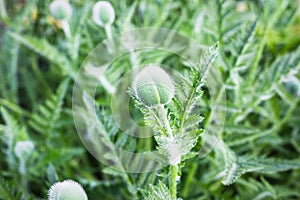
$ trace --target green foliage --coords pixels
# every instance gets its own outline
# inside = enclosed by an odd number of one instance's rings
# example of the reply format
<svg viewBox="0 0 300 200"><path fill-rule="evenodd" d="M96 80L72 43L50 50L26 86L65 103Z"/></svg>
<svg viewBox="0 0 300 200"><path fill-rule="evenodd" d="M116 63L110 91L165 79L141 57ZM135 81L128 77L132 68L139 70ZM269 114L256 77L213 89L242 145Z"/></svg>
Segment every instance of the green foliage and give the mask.
<svg viewBox="0 0 300 200"><path fill-rule="evenodd" d="M171 195L169 191L169 190L166 185L165 185L161 182L159 182L157 186L153 186L153 185L150 186L150 190L148 191L146 197L145 195L145 200L149 200L160 199L172 200Z"/></svg>
<svg viewBox="0 0 300 200"><path fill-rule="evenodd" d="M2 179L0 179L0 199L1 199L5 200L4 199L10 200L14 199L14 196L12 195L16 195L11 193L12 192L11 188L9 188L8 184Z"/></svg>
<svg viewBox="0 0 300 200"><path fill-rule="evenodd" d="M268 174L269 173L273 173L290 170L293 169L299 169L300 167L299 160L288 160L268 158L258 158L243 156L239 157L238 157L236 161L235 161L230 165L226 167L224 179L223 179L222 183L226 185L231 184L241 176L241 175L249 172L264 173Z"/></svg>
<svg viewBox="0 0 300 200"><path fill-rule="evenodd" d="M69 83L69 79L65 79L67 80L63 81L57 90L56 94L54 94L46 101L45 105L40 105L38 108L38 112L33 114L31 117L32 120L29 123L33 129L34 129L42 134L51 134L54 128L59 125L57 122L59 119L62 110L63 102L64 99L66 94Z"/></svg>
<svg viewBox="0 0 300 200"><path fill-rule="evenodd" d="M50 186L62 180L71 179L81 183L90 199L106 199L110 200L127 199L174 199L174 192L178 198L191 199L300 199L300 186L297 182L300 178L300 126L300 46L300 7L298 1L267 0L243 1L227 0L195 1L190 2L161 0L155 1L109 1L116 12L113 23L105 27L98 26L93 19L92 12L95 1L69 0L73 13L68 24L70 31L68 36L66 25L54 19L50 12L50 0L10 1L0 0L0 132L0 199L45 199ZM127 55L119 59L108 69L107 76L108 88L118 88L114 83L130 70L135 61L142 65L153 63L170 66L180 73L169 75L176 77L174 98L166 105L150 109L144 106L130 88L129 92L133 99L129 106L130 114L139 125L147 125L153 129L154 137L143 139L124 134L116 122L110 109L112 92L106 88L98 88L95 100L87 94L82 97L87 110L77 110L71 106L72 98L71 91L77 70L94 47L107 38L124 31L144 27L162 27L175 30L193 39L208 50L199 56L199 63L190 63L172 54L155 50L136 52L136 61ZM164 164L170 161L170 148L179 149L179 161L175 159L172 167L166 167L154 172L138 174L129 173L115 169L128 167L145 170L152 166L141 166L137 157L125 161L118 152L103 153L115 146L130 152L148 153L155 150L160 153L157 159ZM220 73L224 85L218 90L226 92L226 102L217 101L216 108L226 110L223 130L214 130L210 125L214 122L210 89L208 82L207 71L212 69ZM111 167L101 164L86 149L77 135L73 120L72 109L79 113L82 118L92 145L96 147L95 151L113 163ZM33 153L26 161L26 174L20 173L20 163L14 152L15 144L21 141L32 141L35 147ZM197 154L204 144L212 149L205 157L198 159ZM186 54L194 52L193 43L188 46ZM131 85L131 80L121 86L127 89ZM97 116L91 114L96 106Z"/></svg>
<svg viewBox="0 0 300 200"><path fill-rule="evenodd" d="M31 37L26 36L22 36L15 33L10 33L10 36L14 38L14 39L27 47L31 49L42 56L46 57L49 61L59 66L60 67L63 74L67 74L73 76L74 76L75 72L72 68L71 64L67 58L46 40L44 39L39 39Z"/></svg>

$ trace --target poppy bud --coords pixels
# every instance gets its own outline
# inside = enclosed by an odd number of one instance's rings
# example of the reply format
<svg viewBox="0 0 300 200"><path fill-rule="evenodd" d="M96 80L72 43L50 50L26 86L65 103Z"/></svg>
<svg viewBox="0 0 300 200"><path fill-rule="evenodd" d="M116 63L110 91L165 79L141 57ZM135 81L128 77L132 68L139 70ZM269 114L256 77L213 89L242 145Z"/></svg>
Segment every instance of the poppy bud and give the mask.
<svg viewBox="0 0 300 200"><path fill-rule="evenodd" d="M133 83L133 88L138 99L142 102L148 107L152 107L154 106L167 104L173 97L175 92L174 84L173 81L167 73L161 68L155 65L151 64L138 73Z"/></svg>
<svg viewBox="0 0 300 200"><path fill-rule="evenodd" d="M17 157L21 160L25 161L30 157L33 152L34 148L34 144L30 141L21 141L17 142L14 148L14 152Z"/></svg>
<svg viewBox="0 0 300 200"><path fill-rule="evenodd" d="M50 5L50 11L52 15L53 15L55 19L60 20L69 20L71 17L72 13L72 9L70 5L67 1L63 0L54 0Z"/></svg>
<svg viewBox="0 0 300 200"><path fill-rule="evenodd" d="M84 190L81 186L81 185L74 181L70 180L64 180L66 181L56 183L50 188L49 192L48 196L49 195L48 199L51 200L88 200L88 198Z"/></svg>
<svg viewBox="0 0 300 200"><path fill-rule="evenodd" d="M111 4L109 2L105 1L99 1L94 5L93 10L93 19L97 25L98 24L100 26L111 25L114 21L115 17L115 13L113 8Z"/></svg>

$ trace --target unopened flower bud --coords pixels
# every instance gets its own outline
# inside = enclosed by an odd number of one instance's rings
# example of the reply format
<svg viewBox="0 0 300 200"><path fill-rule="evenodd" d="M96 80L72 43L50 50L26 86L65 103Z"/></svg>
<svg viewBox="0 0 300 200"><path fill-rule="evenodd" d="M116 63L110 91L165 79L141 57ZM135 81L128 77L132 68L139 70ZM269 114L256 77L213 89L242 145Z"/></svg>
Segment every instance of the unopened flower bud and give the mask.
<svg viewBox="0 0 300 200"><path fill-rule="evenodd" d="M98 24L100 26L110 25L114 22L115 16L114 8L112 6L109 2L105 1L99 1L94 5L93 10L93 19L97 25Z"/></svg>
<svg viewBox="0 0 300 200"><path fill-rule="evenodd" d="M66 181L55 183L50 189L48 195L48 200L88 200L88 198L85 191L84 190L81 185L74 181L70 180L64 180Z"/></svg>
<svg viewBox="0 0 300 200"><path fill-rule="evenodd" d="M133 88L138 99L142 102L148 107L150 107L167 104L173 98L175 91L173 80L170 77L163 69L155 65L151 64L138 73L133 83Z"/></svg>
<svg viewBox="0 0 300 200"><path fill-rule="evenodd" d="M58 20L69 20L71 18L72 14L72 9L68 1L64 0L54 0L50 5L50 11L54 18Z"/></svg>
<svg viewBox="0 0 300 200"><path fill-rule="evenodd" d="M14 152L15 154L20 160L25 161L31 156L34 150L34 145L32 141L20 141L18 142L17 142L14 148Z"/></svg>

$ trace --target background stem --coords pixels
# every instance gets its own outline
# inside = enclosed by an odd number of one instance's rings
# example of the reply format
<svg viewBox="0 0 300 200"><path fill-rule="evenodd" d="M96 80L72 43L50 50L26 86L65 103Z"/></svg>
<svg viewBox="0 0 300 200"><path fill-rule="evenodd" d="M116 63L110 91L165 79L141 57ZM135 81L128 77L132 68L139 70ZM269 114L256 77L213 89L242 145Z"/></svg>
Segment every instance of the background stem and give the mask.
<svg viewBox="0 0 300 200"><path fill-rule="evenodd" d="M193 163L189 172L188 175L186 182L184 186L184 188L182 193L182 197L185 198L188 196L189 190L190 187L192 182L195 175L195 173L197 168L197 164L195 163Z"/></svg>
<svg viewBox="0 0 300 200"><path fill-rule="evenodd" d="M70 39L71 37L71 33L69 23L67 20L62 20L61 23L63 30L67 39Z"/></svg>

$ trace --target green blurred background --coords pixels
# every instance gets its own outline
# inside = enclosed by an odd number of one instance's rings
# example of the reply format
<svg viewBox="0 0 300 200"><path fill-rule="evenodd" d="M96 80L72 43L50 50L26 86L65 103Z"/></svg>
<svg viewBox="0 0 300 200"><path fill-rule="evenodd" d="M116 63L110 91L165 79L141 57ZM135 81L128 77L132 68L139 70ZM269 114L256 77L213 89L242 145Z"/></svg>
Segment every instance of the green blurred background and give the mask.
<svg viewBox="0 0 300 200"><path fill-rule="evenodd" d="M231 182L222 182L227 165L226 158L221 150L217 148L204 159L194 158L186 162L178 188L178 196L187 199L300 199L300 164L299 160L300 150L300 111L299 102L300 96L300 11L299 0L255 0L251 1L201 0L180 1L170 0L152 0L118 1L110 1L114 8L116 17L111 27L113 35L136 28L151 27L161 27L174 30L193 39L205 47L211 46L219 41L220 51L215 65L221 74L226 86L227 114L222 136L225 146L231 149L237 157L236 164L241 170ZM72 114L72 88L75 74L88 54L108 36L104 28L97 25L92 18L92 8L96 1L82 0L70 0L73 12L69 22L72 34L71 40L65 37L61 23L52 16L49 9L50 0L18 0L0 0L0 105L1 111L0 124L0 199L46 199L48 189L53 183L67 179L73 179L82 184L90 199L133 199L133 195L143 200L142 193L149 189L149 184L157 184L158 180L165 181L168 174L167 169L147 174L122 174L108 170L85 149L75 130ZM188 70L188 66L175 56L167 54L152 54L144 59L174 67L183 74ZM20 160L14 151L17 141L33 141L35 149L25 162L26 174L20 170ZM109 121L111 114L108 110L111 96L102 88L97 103L102 109L101 115L108 120L105 123L110 130L114 130L115 125ZM124 59L118 63L123 69L117 73L111 75L113 80L132 67L129 60ZM201 103L204 117L209 118L210 100L204 99ZM136 141L136 151L143 147L143 141ZM122 138L124 146L130 144L130 138ZM117 136L111 136L111 141L121 141ZM202 145L200 140L197 149Z"/></svg>

